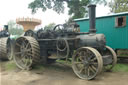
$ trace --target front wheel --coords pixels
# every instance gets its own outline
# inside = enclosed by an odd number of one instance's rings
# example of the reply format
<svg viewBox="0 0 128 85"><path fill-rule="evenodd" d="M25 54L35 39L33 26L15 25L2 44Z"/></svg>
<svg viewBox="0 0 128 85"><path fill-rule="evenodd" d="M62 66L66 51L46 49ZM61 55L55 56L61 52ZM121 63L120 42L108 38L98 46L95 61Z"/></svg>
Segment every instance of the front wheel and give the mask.
<svg viewBox="0 0 128 85"><path fill-rule="evenodd" d="M100 54L96 49L89 47L82 47L77 50L76 51L73 56L72 59L72 67L74 72L79 78L84 79L90 80L95 78L102 70L103 64L102 56Z"/></svg>

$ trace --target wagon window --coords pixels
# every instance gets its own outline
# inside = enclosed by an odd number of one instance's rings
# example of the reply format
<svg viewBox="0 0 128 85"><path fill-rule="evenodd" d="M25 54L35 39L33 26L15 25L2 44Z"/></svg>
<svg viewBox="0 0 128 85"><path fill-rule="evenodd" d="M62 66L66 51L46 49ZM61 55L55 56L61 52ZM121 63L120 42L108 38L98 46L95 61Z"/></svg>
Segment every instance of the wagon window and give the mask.
<svg viewBox="0 0 128 85"><path fill-rule="evenodd" d="M122 27L126 26L126 16L121 16L123 17L116 17L116 24L115 22L116 26L117 27Z"/></svg>

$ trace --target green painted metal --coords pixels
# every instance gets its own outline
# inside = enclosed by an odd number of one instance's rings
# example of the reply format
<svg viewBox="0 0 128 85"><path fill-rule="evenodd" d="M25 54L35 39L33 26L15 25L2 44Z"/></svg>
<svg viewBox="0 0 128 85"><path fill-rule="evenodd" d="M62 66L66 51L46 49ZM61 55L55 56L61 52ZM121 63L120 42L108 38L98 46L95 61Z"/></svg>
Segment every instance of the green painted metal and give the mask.
<svg viewBox="0 0 128 85"><path fill-rule="evenodd" d="M113 15L108 16L98 17L96 19L96 25L97 33L101 33L105 34L107 43L107 45L113 48L114 49L128 49L128 12L126 13L121 13ZM89 19L75 19L74 21L78 24L80 25L80 31L83 32L88 32L89 30ZM115 27L115 18L120 16L126 16L126 26L124 27Z"/></svg>

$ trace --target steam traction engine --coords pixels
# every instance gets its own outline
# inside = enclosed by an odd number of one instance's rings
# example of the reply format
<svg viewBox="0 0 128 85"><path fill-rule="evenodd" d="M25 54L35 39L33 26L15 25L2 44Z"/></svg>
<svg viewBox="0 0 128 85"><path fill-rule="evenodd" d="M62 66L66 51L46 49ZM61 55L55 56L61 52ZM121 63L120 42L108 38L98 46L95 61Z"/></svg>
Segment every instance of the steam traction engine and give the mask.
<svg viewBox="0 0 128 85"><path fill-rule="evenodd" d="M63 25L59 25L55 26L53 30L45 30L41 29L36 32L34 32L31 30L26 31L24 36L20 37L16 40L15 49L15 51L14 56L15 54L14 60L17 66L22 69L28 69L32 67L32 66L40 61L44 63L47 63L53 61L57 59L61 59L65 60L72 59L72 68L75 74L80 78L89 80L95 78L103 69L103 68L108 71L109 70L111 70L116 63L117 62L117 58L115 52L110 47L106 46L106 42L105 37L103 34L96 34L95 23L95 5L89 5L89 9L90 25L90 29L88 33L74 32L70 27L66 27ZM76 28L79 26L75 25Z"/></svg>
<svg viewBox="0 0 128 85"><path fill-rule="evenodd" d="M12 58L11 50L11 46L10 48L11 44L9 36L10 36L10 35L8 31L8 25L4 25L4 30L0 31L0 60L7 60L11 58Z"/></svg>

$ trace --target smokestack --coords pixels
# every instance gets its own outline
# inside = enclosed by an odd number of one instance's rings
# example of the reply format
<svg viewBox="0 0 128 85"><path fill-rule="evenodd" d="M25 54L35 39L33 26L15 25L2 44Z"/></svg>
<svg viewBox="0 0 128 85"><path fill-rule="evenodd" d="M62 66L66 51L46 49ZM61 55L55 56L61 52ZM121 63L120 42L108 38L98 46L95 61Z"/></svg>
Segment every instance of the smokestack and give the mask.
<svg viewBox="0 0 128 85"><path fill-rule="evenodd" d="M8 25L4 25L4 29L8 31Z"/></svg>
<svg viewBox="0 0 128 85"><path fill-rule="evenodd" d="M89 19L90 27L89 32L92 33L96 33L95 22L95 11L96 5L90 5L88 6L89 10Z"/></svg>

